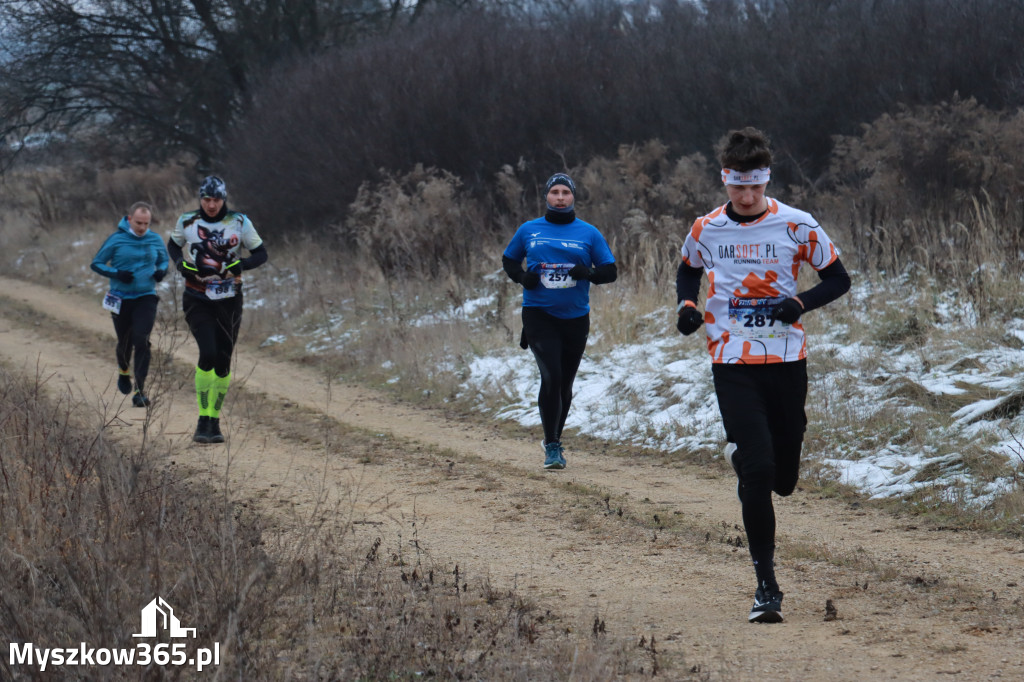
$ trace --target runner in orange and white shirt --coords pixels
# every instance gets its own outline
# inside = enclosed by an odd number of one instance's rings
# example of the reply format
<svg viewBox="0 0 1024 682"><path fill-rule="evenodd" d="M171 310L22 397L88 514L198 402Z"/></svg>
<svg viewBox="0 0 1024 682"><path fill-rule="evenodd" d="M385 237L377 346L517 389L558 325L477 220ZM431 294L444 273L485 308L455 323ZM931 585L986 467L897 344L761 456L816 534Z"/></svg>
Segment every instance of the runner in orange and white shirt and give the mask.
<svg viewBox="0 0 1024 682"><path fill-rule="evenodd" d="M842 296L851 287L849 277L831 240L810 214L765 196L772 158L768 140L759 130L750 127L727 134L718 153L729 202L695 221L682 248L682 262L677 273L677 329L686 336L705 324L716 394L728 441L726 456L736 472L744 524L757 579L754 605L747 619L752 622L780 622L782 596L774 573L775 519L771 492L788 497L796 488L806 419L804 408L807 390L806 339L800 316ZM805 263L817 271L821 282L807 291L797 293L797 276ZM709 279L703 314L696 308L702 275Z"/></svg>

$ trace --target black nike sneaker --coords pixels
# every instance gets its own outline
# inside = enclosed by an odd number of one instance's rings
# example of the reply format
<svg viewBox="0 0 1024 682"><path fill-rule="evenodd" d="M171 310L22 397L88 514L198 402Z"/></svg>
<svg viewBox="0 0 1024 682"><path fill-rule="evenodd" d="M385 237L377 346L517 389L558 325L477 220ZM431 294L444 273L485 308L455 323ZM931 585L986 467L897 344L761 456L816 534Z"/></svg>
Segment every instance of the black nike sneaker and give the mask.
<svg viewBox="0 0 1024 682"><path fill-rule="evenodd" d="M139 391L137 391L133 394L132 401L134 407L140 407L138 408L146 407L150 405L150 400L143 394Z"/></svg>
<svg viewBox="0 0 1024 682"><path fill-rule="evenodd" d="M748 622L767 623L777 623L783 621L781 605L784 594L776 587L770 587L766 582L756 589L753 606L748 617Z"/></svg>
<svg viewBox="0 0 1024 682"><path fill-rule="evenodd" d="M122 394L127 395L131 392L132 386L132 379L130 374L124 374L119 372L117 382L118 389Z"/></svg>

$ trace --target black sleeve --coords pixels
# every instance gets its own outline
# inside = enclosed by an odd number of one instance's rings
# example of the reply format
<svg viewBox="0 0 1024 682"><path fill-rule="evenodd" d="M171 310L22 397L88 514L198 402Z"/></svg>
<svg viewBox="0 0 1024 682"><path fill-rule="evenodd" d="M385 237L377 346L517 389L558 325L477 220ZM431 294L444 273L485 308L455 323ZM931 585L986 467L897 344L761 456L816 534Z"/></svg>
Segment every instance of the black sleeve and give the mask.
<svg viewBox="0 0 1024 682"><path fill-rule="evenodd" d="M266 262L268 258L268 254L265 245L262 244L251 251L248 257L241 259L241 265L243 270L250 270L260 266Z"/></svg>
<svg viewBox="0 0 1024 682"><path fill-rule="evenodd" d="M703 274L703 268L697 268L689 266L684 262L680 262L676 279L677 305L686 300L693 301L696 305L700 290L701 278Z"/></svg>
<svg viewBox="0 0 1024 682"><path fill-rule="evenodd" d="M176 265L183 257L183 252L181 247L170 238L168 238L167 245L167 249L171 264Z"/></svg>
<svg viewBox="0 0 1024 682"><path fill-rule="evenodd" d="M830 265L817 272L821 280L818 284L807 291L797 294L804 307L804 313L821 307L837 299L848 291L851 286L851 279L838 257Z"/></svg>
<svg viewBox="0 0 1024 682"><path fill-rule="evenodd" d="M520 279L524 271L521 261L517 261L513 259L503 255L502 260L502 265L504 270L508 276L513 282L520 283Z"/></svg>
<svg viewBox="0 0 1024 682"><path fill-rule="evenodd" d="M617 267L614 262L604 265L596 266L592 269L592 273L589 280L594 284L602 284L615 282L617 278Z"/></svg>

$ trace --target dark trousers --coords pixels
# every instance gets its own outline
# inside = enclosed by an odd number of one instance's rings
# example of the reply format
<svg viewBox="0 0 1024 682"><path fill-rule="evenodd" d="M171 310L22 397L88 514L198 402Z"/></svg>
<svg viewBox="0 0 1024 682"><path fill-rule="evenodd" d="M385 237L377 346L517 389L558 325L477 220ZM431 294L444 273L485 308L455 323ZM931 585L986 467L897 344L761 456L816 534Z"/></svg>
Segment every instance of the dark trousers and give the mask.
<svg viewBox="0 0 1024 682"><path fill-rule="evenodd" d="M186 321L199 349L198 368L204 371L214 370L218 376L225 377L230 373L231 357L239 334L242 316L243 302L241 292L230 299L210 300L186 293L183 298L182 306Z"/></svg>
<svg viewBox="0 0 1024 682"><path fill-rule="evenodd" d="M573 384L586 346L589 329L589 313L578 318L563 319L550 315L540 308L524 307L522 313L523 337L536 358L541 377L541 385L538 398L538 404L546 442L561 442L561 435L571 405Z"/></svg>
<svg viewBox="0 0 1024 682"><path fill-rule="evenodd" d="M789 496L794 490L798 480L802 443L807 421L804 409L807 391L806 360L793 362L759 365L715 364L712 368L715 389L727 437L738 447L732 458L737 467L743 519L752 555L773 550L775 543L775 516L771 495L773 491L780 496Z"/></svg>
<svg viewBox="0 0 1024 682"><path fill-rule="evenodd" d="M143 391L145 381L148 375L151 357L150 337L155 321L159 298L155 295L149 295L131 299L123 299L119 314L111 314L117 338L115 353L118 366L122 371L127 371L134 355L133 371L137 390Z"/></svg>

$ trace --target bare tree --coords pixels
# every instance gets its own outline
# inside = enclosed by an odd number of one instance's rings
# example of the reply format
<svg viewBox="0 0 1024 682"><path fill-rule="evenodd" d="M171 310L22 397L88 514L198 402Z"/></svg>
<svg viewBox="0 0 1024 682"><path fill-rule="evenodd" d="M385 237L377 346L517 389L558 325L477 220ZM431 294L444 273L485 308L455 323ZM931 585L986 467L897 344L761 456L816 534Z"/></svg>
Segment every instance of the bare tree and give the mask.
<svg viewBox="0 0 1024 682"><path fill-rule="evenodd" d="M6 0L0 4L0 130L0 139L45 129L82 135L92 132L116 157L144 153L147 159L164 158L183 151L194 155L200 168L208 167L221 153L225 134L245 107L253 81L268 66L388 28L403 16L415 17L424 0L413 3L392 0L60 0Z"/></svg>

